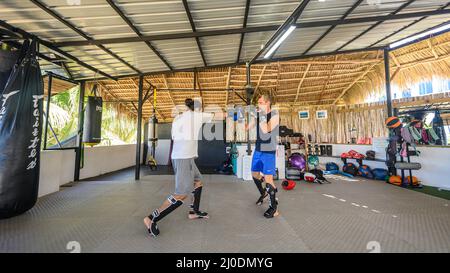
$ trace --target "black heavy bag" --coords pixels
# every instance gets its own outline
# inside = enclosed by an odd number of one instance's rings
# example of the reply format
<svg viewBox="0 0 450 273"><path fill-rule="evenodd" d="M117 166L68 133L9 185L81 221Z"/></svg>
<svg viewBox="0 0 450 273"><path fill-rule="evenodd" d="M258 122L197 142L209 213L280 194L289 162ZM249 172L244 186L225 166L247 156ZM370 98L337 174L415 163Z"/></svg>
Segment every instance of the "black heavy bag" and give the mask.
<svg viewBox="0 0 450 273"><path fill-rule="evenodd" d="M8 51L0 50L0 93L2 93L7 82L11 74L13 67L16 63L19 56L20 52L16 51Z"/></svg>
<svg viewBox="0 0 450 273"><path fill-rule="evenodd" d="M101 143L101 135L102 113L102 98L95 96L89 96L87 102L85 110L84 125L83 138L83 142L89 145L95 145Z"/></svg>
<svg viewBox="0 0 450 273"><path fill-rule="evenodd" d="M0 187L0 218L9 218L20 214L32 208L37 201L39 181L42 116L43 84L41 73L36 57L36 43L25 41L17 63L14 67L4 89L0 94Z"/></svg>
<svg viewBox="0 0 450 273"><path fill-rule="evenodd" d="M447 141L445 130L444 123L439 111L435 111L435 116L433 120L433 128L439 138L435 141L435 145L446 145Z"/></svg>

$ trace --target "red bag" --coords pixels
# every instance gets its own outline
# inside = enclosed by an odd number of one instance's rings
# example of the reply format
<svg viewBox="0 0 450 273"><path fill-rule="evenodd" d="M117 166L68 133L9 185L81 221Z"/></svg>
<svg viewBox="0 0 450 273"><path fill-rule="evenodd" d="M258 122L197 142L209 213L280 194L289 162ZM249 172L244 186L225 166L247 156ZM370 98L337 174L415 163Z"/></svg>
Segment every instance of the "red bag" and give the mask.
<svg viewBox="0 0 450 273"><path fill-rule="evenodd" d="M353 150L351 150L347 153L350 155L350 158L357 159L364 159L365 157L364 155L357 152Z"/></svg>

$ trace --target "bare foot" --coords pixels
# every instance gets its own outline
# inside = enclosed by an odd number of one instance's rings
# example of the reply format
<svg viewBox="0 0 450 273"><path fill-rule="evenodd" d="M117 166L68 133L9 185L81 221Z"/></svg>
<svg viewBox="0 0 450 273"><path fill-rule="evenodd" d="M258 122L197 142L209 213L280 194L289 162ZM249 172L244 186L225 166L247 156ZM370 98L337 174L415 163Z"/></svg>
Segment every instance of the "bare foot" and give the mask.
<svg viewBox="0 0 450 273"><path fill-rule="evenodd" d="M209 219L209 216L202 216L194 215L190 215L188 216L190 220L201 219Z"/></svg>
<svg viewBox="0 0 450 273"><path fill-rule="evenodd" d="M148 217L147 217L143 219L144 223L147 228L147 229L151 236L155 237L159 235L160 233L160 232L156 224Z"/></svg>
<svg viewBox="0 0 450 273"><path fill-rule="evenodd" d="M152 222L150 218L149 217L145 217L143 221L144 221L144 223L148 230L149 229L150 229Z"/></svg>
<svg viewBox="0 0 450 273"><path fill-rule="evenodd" d="M207 213L202 212L201 214L190 213L189 212L188 217L190 220L201 219L209 219L209 217Z"/></svg>
<svg viewBox="0 0 450 273"><path fill-rule="evenodd" d="M274 211L275 210L271 207L270 206L264 214L264 217L269 218L269 219L275 217L279 215L279 211L278 210Z"/></svg>

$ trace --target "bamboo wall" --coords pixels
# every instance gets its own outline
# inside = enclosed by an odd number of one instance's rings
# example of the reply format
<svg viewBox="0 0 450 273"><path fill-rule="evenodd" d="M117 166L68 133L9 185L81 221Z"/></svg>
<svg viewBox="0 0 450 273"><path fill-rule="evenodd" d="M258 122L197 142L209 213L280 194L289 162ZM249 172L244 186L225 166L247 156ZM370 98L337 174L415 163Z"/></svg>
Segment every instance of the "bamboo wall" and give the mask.
<svg viewBox="0 0 450 273"><path fill-rule="evenodd" d="M314 107L300 109L296 109L292 111L282 111L280 116L281 124L293 129L296 132L300 132L306 136L311 134L312 142L329 143L350 143L352 138L356 138L357 142L363 142L370 145L368 138L387 136L388 132L384 125L384 121L387 116L385 108L368 108L366 104L359 106L346 106ZM316 110L327 110L328 114L328 119L316 119ZM310 118L306 120L299 119L298 110L309 110L310 114Z"/></svg>

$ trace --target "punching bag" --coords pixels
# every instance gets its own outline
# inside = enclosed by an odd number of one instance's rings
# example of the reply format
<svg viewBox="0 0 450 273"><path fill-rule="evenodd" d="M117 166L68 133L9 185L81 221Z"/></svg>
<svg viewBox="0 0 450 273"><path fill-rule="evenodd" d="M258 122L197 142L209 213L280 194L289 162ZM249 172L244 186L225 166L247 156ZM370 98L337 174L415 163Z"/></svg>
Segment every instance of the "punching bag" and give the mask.
<svg viewBox="0 0 450 273"><path fill-rule="evenodd" d="M39 182L42 117L43 83L40 69L36 58L37 46L35 40L31 44L25 40L17 61L12 70L4 89L0 91L0 189L0 218L9 218L23 213L32 208L37 201Z"/></svg>
<svg viewBox="0 0 450 273"><path fill-rule="evenodd" d="M83 142L88 145L93 146L101 142L101 135L102 113L102 98L95 96L89 96L86 104L84 120Z"/></svg>
<svg viewBox="0 0 450 273"><path fill-rule="evenodd" d="M20 52L16 51L8 51L0 50L0 93L3 91L6 84L8 80L14 65L15 65L18 59L19 55Z"/></svg>
<svg viewBox="0 0 450 273"><path fill-rule="evenodd" d="M433 124L432 126L434 130L439 138L440 139L436 140L435 145L445 145L447 144L447 140L445 130L444 123L439 111L435 111L435 116L433 120Z"/></svg>

